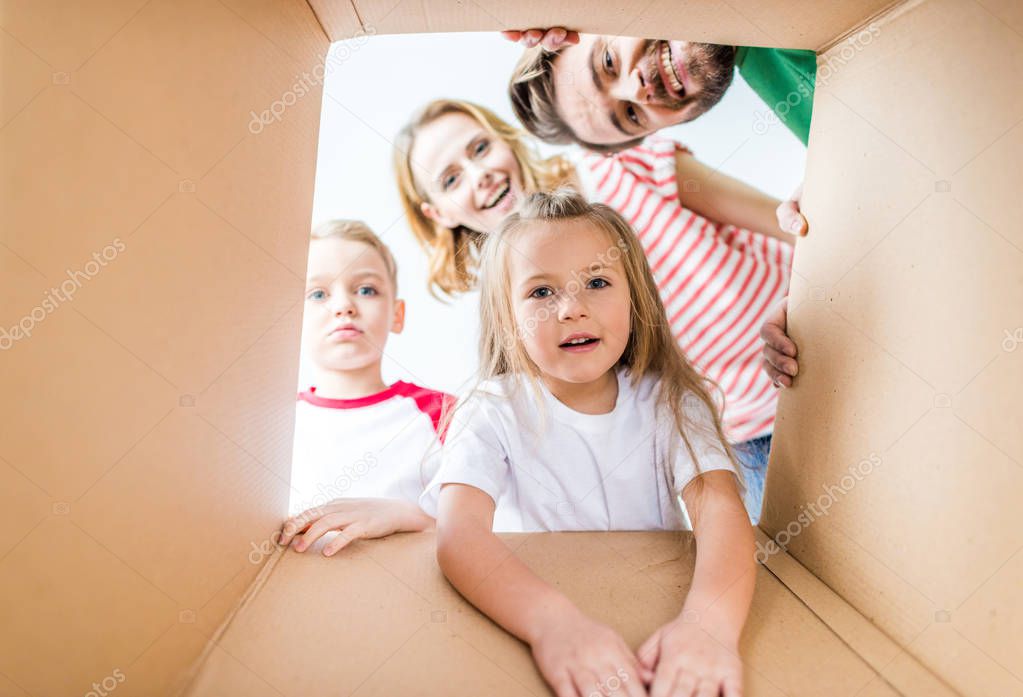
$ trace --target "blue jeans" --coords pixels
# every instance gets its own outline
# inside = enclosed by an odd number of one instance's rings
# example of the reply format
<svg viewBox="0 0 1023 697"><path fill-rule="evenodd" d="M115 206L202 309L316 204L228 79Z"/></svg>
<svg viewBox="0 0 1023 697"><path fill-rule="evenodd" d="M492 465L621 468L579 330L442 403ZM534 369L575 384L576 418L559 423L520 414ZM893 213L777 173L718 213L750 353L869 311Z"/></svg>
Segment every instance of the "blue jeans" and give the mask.
<svg viewBox="0 0 1023 697"><path fill-rule="evenodd" d="M772 436L768 435L732 445L741 466L747 489L744 499L744 503L750 516L751 522L757 524L760 516L763 499L763 494Z"/></svg>

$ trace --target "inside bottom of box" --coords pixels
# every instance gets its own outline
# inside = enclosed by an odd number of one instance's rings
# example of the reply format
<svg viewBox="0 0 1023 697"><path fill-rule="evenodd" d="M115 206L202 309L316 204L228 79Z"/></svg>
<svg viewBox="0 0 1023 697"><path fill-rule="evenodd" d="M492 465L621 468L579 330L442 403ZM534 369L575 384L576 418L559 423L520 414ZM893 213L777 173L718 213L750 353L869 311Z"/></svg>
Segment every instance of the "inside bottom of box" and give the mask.
<svg viewBox="0 0 1023 697"><path fill-rule="evenodd" d="M355 542L337 556L328 559L319 554L323 540L304 554L288 550L273 557L207 650L184 692L191 696L247 693L251 697L319 694L371 696L412 695L552 695L535 667L529 649L463 600L441 574L434 557L434 532ZM569 596L585 613L616 628L634 650L662 623L678 615L689 583L694 553L687 533L655 532L503 534L502 538L522 561ZM841 626L850 627L847 606L820 612L808 606L801 594L823 604L827 589L813 588L808 572L782 553L757 568L756 592L740 648L745 664L745 696L892 696L916 692L898 688L876 659L870 662L824 620L846 617ZM876 640L858 624L859 640Z"/></svg>

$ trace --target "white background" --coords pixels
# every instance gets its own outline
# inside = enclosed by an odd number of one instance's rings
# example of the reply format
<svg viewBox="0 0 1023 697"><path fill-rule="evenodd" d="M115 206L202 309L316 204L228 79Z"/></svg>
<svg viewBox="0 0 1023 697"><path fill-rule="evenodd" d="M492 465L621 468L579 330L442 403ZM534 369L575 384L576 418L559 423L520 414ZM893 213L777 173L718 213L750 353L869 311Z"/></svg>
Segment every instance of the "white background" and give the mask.
<svg viewBox="0 0 1023 697"><path fill-rule="evenodd" d="M426 290L426 259L402 216L392 164L392 139L415 111L431 99L442 97L465 99L487 106L510 123L517 123L506 95L506 84L522 48L493 33L425 34L368 37L332 45L324 87L313 211L313 225L331 218L363 219L392 249L399 266L399 292L407 304L405 332L391 336L384 353L383 376L386 383L401 379L453 393L463 391L476 368L477 296L474 292L447 304L435 300ZM764 121L770 110L737 74L723 101L698 120L660 132L687 145L699 160L780 198L786 198L803 179L805 150L799 140L777 121ZM308 386L308 370L303 366L300 388ZM541 153L553 153L557 148L542 145Z"/></svg>

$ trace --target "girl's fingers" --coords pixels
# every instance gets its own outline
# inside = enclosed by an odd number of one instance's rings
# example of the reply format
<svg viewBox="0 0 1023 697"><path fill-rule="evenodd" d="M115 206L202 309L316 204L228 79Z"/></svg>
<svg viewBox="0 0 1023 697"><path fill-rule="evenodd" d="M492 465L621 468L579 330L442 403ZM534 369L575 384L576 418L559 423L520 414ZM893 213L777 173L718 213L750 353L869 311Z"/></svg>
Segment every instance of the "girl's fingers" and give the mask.
<svg viewBox="0 0 1023 697"><path fill-rule="evenodd" d="M503 36L507 39L517 43L522 37L522 32L518 30L506 30L501 32L502 36Z"/></svg>
<svg viewBox="0 0 1023 697"><path fill-rule="evenodd" d="M722 687L723 697L742 697L743 692L742 687L742 682L741 677L735 677L729 676L724 679Z"/></svg>
<svg viewBox="0 0 1023 697"><path fill-rule="evenodd" d="M660 629L653 634L642 644L637 653L637 657L641 666L652 672L656 667L659 656L660 634Z"/></svg>
<svg viewBox="0 0 1023 697"><path fill-rule="evenodd" d="M286 521L282 527L282 533L279 542L280 546L287 546L296 535L304 530L308 526L309 522L306 518L305 512Z"/></svg>
<svg viewBox="0 0 1023 697"><path fill-rule="evenodd" d="M563 673L550 681L551 685L557 697L579 697L575 688L572 680L568 673Z"/></svg>
<svg viewBox="0 0 1023 697"><path fill-rule="evenodd" d="M699 682L695 693L696 697L719 697L720 693L720 684L718 680L712 680L704 679Z"/></svg>
<svg viewBox="0 0 1023 697"><path fill-rule="evenodd" d="M687 683L686 680L690 680L691 677L680 671L676 670L668 671L662 670L656 675L650 691L650 697L691 697L692 688L695 686L691 681Z"/></svg>
<svg viewBox="0 0 1023 697"><path fill-rule="evenodd" d="M787 316L786 299L783 299L772 311L762 324L760 332L761 339L770 347L794 359L797 355L797 346L788 336L786 332L787 324Z"/></svg>

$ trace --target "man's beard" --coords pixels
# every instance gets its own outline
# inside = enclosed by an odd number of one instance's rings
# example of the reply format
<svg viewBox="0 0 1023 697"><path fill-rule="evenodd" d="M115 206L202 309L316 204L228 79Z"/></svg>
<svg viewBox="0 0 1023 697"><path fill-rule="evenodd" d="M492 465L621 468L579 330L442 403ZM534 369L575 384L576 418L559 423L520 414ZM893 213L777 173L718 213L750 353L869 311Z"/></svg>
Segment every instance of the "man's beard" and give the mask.
<svg viewBox="0 0 1023 697"><path fill-rule="evenodd" d="M661 77L658 67L661 61L661 40L647 40L644 50L652 74L644 76L654 89L654 100L659 104L674 111L687 110L686 121L691 120L701 115L719 102L730 85L734 74L735 50L734 46L703 43L688 43L685 68L694 87L694 94L687 93L680 99L669 92Z"/></svg>

